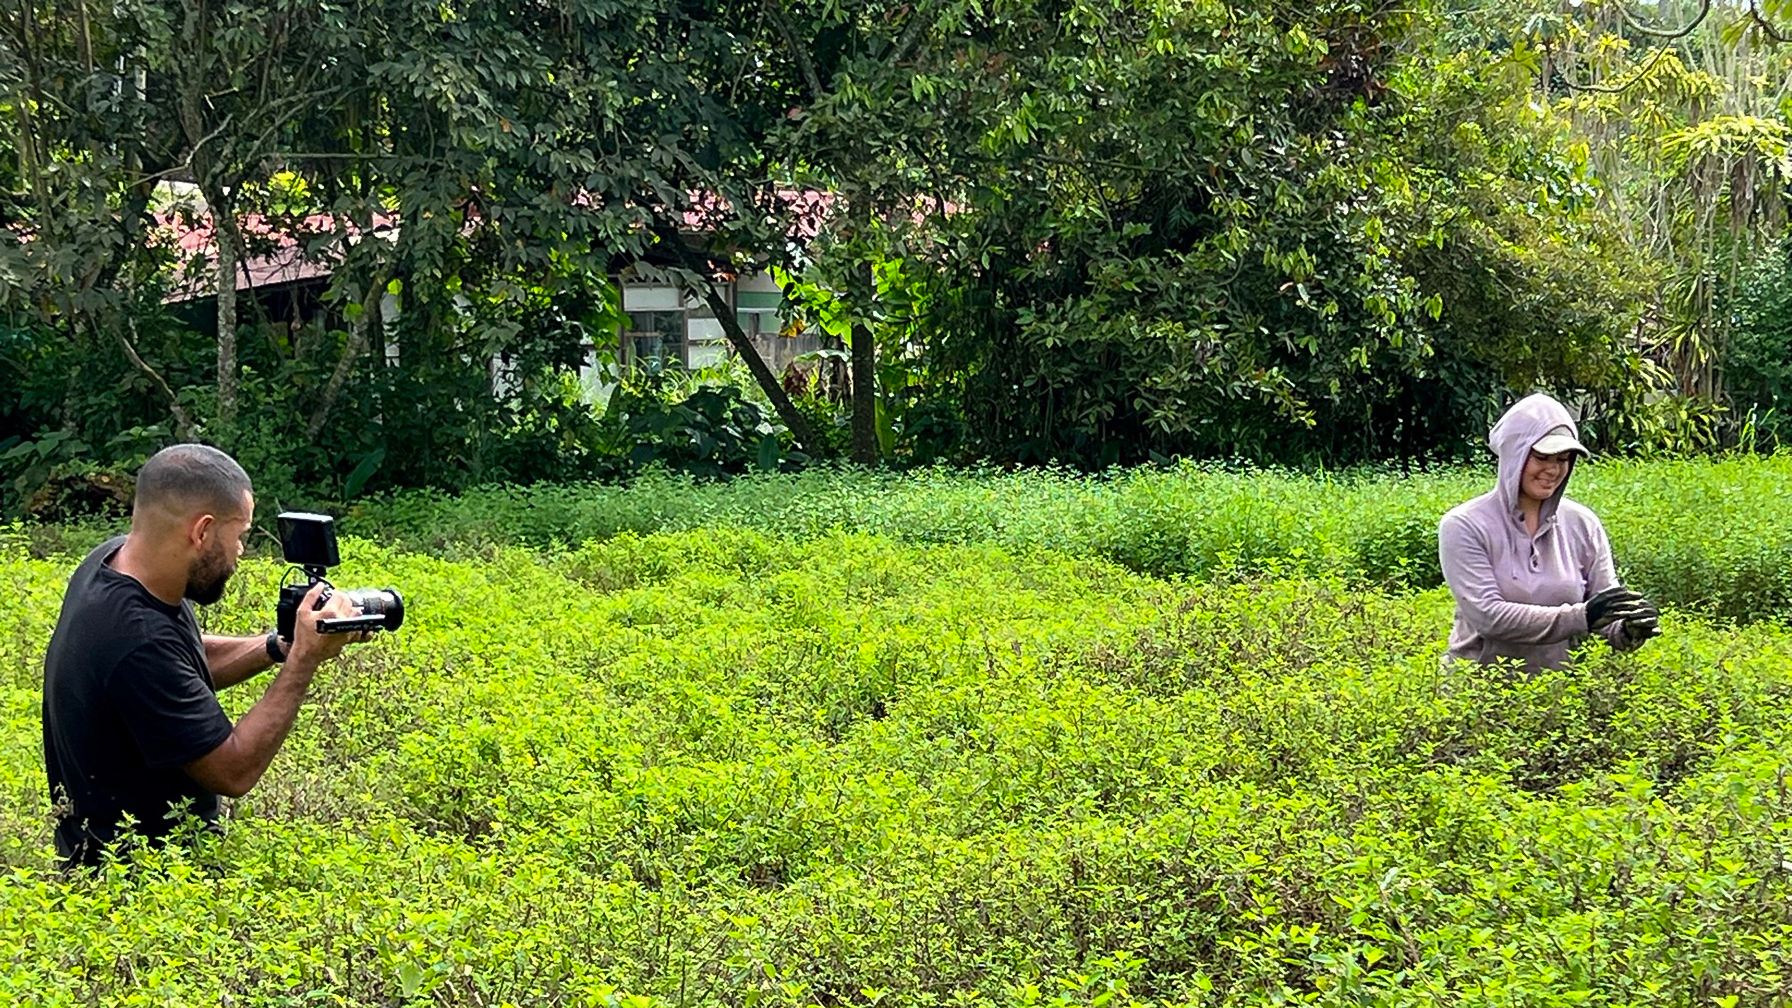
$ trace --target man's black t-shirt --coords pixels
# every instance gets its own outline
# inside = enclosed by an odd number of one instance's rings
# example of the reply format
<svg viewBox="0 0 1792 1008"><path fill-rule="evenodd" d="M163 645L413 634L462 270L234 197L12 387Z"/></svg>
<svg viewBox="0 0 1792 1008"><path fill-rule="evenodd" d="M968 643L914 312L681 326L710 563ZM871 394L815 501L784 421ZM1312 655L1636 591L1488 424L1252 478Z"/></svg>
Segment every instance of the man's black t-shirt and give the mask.
<svg viewBox="0 0 1792 1008"><path fill-rule="evenodd" d="M230 735L233 725L216 699L199 629L189 602L171 606L155 597L136 580L107 566L125 540L119 536L90 553L70 580L58 623L46 653L43 712L45 756L51 800L57 807L56 847L70 861L92 863L118 834L122 815L134 816L136 833L157 838L170 832L179 820L169 812L185 803L191 812L211 822L218 817L219 800L185 773L182 766L212 751Z"/></svg>

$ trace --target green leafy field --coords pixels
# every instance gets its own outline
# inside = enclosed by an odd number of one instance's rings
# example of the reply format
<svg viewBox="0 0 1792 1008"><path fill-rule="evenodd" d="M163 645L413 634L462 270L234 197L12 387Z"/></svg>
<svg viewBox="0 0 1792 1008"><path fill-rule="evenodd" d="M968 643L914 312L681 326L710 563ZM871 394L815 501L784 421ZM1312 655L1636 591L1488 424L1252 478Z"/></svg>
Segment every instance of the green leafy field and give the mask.
<svg viewBox="0 0 1792 1008"><path fill-rule="evenodd" d="M730 528L804 540L849 531L915 544L990 544L1021 552L1043 548L1103 560L1153 576L1337 575L1389 588L1430 588L1442 584L1436 556L1436 521L1450 506L1492 488L1491 465L1410 472L1373 468L1326 474L1184 465L1164 470L1141 468L1096 477L1037 470L1014 472L931 469L899 474L818 469L795 475L759 474L719 483L653 474L624 485L590 484L485 487L454 497L419 491L356 504L339 515L343 529L365 538L434 554L460 555L469 546L521 545L556 551L617 535ZM1576 470L1571 490L1600 515L1612 537L1621 577L1663 604L1732 622L1792 617L1792 452L1769 456L1647 461L1603 460ZM104 523L0 531L37 554L78 553L124 526ZM256 544L267 553L278 549L270 531Z"/></svg>
<svg viewBox="0 0 1792 1008"><path fill-rule="evenodd" d="M1411 473L1369 469L1328 476L1186 465L1164 471L1140 468L1101 478L1033 471L1013 473L928 470L904 475L817 471L794 476L761 475L719 484L653 476L626 486L589 485L487 488L451 499L417 492L357 508L345 521L366 536L436 550L454 542L571 545L629 530L640 534L721 526L806 538L846 529L913 543L990 543L1021 551L1043 547L1109 560L1133 571L1160 576L1264 572L1339 574L1389 586L1430 588L1442 584L1436 556L1436 521L1449 506L1492 488L1492 465ZM1792 616L1792 452L1771 456L1709 460L1601 461L1576 471L1571 492L1598 512L1609 530L1624 578L1662 602L1732 621Z"/></svg>
<svg viewBox="0 0 1792 1008"><path fill-rule="evenodd" d="M40 658L72 560L34 560L16 537L0 556L0 996L4 1004L473 1005L1222 1004L1792 1004L1792 635L1772 621L1725 627L1671 614L1667 636L1632 657L1593 651L1576 670L1523 680L1501 671L1439 671L1450 606L1444 592L1388 593L1322 571L1225 573L1198 582L1159 580L1098 557L985 542L925 543L906 536L716 528L615 536L574 551L462 546L445 557L348 542L343 582L401 585L412 605L408 627L328 669L267 780L233 809L228 837L213 850L158 857L134 875L65 881L52 874L39 745ZM218 632L256 630L268 621L278 568L256 560L209 618ZM252 685L226 694L234 712L253 701Z"/></svg>

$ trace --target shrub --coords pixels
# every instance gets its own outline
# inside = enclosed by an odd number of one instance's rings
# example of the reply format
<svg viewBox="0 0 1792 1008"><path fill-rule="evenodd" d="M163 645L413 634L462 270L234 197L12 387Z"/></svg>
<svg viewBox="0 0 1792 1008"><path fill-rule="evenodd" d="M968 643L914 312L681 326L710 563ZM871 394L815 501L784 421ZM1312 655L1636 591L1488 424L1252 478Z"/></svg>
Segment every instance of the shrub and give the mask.
<svg viewBox="0 0 1792 1008"><path fill-rule="evenodd" d="M1751 267L1735 299L1736 324L1726 343L1721 371L1742 427L1736 434L1745 446L1772 449L1792 445L1792 243L1785 243Z"/></svg>

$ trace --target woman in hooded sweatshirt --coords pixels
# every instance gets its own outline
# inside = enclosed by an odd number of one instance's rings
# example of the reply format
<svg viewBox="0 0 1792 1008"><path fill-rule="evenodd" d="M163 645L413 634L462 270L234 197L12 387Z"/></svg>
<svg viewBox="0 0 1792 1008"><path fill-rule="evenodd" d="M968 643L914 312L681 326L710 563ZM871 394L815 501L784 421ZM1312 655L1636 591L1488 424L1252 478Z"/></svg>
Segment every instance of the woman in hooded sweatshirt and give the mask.
<svg viewBox="0 0 1792 1008"><path fill-rule="evenodd" d="M1545 394L1534 394L1513 405L1493 428L1488 441L1499 460L1497 489L1453 508L1439 523L1439 553L1444 577L1456 601L1456 615L1444 661L1518 659L1529 669L1561 667L1572 647L1590 633L1600 633L1617 649L1628 650L1659 633L1659 612L1645 598L1619 585L1607 536L1598 518L1587 508L1563 496L1576 459L1589 454L1577 438L1573 419L1561 404Z"/></svg>

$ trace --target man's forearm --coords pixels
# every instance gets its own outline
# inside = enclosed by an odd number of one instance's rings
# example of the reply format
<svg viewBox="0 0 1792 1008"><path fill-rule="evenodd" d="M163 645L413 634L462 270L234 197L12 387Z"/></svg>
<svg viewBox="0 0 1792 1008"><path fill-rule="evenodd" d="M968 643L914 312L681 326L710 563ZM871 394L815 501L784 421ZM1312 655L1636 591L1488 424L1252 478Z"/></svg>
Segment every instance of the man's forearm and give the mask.
<svg viewBox="0 0 1792 1008"><path fill-rule="evenodd" d="M207 662L215 688L220 690L246 680L269 667L272 663L266 651L266 635L247 637L229 637L208 635L203 638Z"/></svg>
<svg viewBox="0 0 1792 1008"><path fill-rule="evenodd" d="M188 776L215 793L239 798L257 783L277 753L294 724L316 670L315 663L298 658L283 667L254 706L236 723L230 736L213 752L186 766Z"/></svg>

